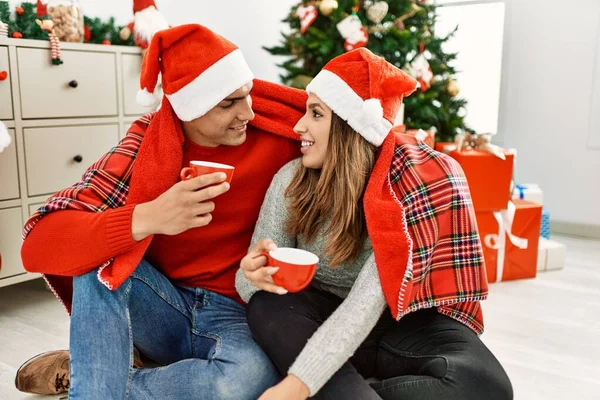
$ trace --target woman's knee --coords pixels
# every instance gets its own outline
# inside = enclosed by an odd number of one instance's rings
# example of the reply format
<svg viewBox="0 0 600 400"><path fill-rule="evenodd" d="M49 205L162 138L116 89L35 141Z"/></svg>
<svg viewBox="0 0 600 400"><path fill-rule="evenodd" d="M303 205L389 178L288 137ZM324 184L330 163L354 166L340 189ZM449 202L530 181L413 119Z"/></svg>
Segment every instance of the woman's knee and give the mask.
<svg viewBox="0 0 600 400"><path fill-rule="evenodd" d="M247 307L247 318L248 324L253 335L259 344L266 338L272 338L281 332L282 320L288 313L283 309L285 308L282 296L264 291L259 291L253 295Z"/></svg>
<svg viewBox="0 0 600 400"><path fill-rule="evenodd" d="M476 399L503 400L511 400L514 398L512 385L508 376L498 361L492 356L493 360L489 360L480 362L472 362L466 363L460 367L456 367L454 379L458 385L454 386L460 391L460 396L455 398L478 400Z"/></svg>

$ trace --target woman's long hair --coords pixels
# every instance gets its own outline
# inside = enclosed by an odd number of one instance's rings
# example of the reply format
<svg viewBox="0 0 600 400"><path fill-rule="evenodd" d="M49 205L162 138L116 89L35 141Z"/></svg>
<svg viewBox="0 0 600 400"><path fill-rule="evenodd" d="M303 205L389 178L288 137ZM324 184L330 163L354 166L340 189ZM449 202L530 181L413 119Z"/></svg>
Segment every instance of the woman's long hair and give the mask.
<svg viewBox="0 0 600 400"><path fill-rule="evenodd" d="M328 147L322 170L312 169L300 166L286 192L286 196L290 201L290 210L287 225L288 234L300 236L311 243L325 222L330 222L325 232L327 242L324 255L331 260L330 267L338 266L343 263L355 261L360 254L368 235L362 202L367 183L375 162L376 154L376 147L369 143L333 112Z"/></svg>

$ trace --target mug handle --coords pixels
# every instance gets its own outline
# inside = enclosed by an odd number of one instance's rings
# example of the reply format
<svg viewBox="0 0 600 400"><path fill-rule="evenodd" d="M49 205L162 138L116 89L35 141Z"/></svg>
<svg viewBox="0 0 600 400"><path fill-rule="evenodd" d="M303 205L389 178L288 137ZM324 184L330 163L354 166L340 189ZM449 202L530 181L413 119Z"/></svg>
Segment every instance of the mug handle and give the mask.
<svg viewBox="0 0 600 400"><path fill-rule="evenodd" d="M267 267L272 265L269 265L269 257L270 259L269 251L264 251L252 258L255 259L263 256L267 258Z"/></svg>
<svg viewBox="0 0 600 400"><path fill-rule="evenodd" d="M181 181L182 180L187 180L192 179L196 177L196 173L195 169L188 167L184 167L186 168L183 168L180 174Z"/></svg>

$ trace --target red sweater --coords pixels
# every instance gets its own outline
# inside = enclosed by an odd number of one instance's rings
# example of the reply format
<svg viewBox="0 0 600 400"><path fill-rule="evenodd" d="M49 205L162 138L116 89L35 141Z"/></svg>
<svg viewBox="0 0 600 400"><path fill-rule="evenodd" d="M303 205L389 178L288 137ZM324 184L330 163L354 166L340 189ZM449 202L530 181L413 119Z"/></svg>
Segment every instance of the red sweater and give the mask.
<svg viewBox="0 0 600 400"><path fill-rule="evenodd" d="M186 140L183 150L183 166L189 165L189 160L202 160L229 164L236 167L230 190L214 200L215 208L212 221L208 226L194 229L175 236L156 235L146 253L146 258L176 284L193 287L201 287L240 301L234 286L235 273L242 257L246 254L262 202L270 181L269 179L252 179L257 176L272 176L286 163L299 155L299 144L286 138L249 129L246 142L242 146L232 147L221 146L214 148L201 147ZM23 262L27 270L51 275L76 276L89 272L105 261L129 250L136 244L131 235L132 205L99 213L69 210L51 213L40 220L25 241L22 250ZM36 266L43 266L43 271L37 270Z"/></svg>

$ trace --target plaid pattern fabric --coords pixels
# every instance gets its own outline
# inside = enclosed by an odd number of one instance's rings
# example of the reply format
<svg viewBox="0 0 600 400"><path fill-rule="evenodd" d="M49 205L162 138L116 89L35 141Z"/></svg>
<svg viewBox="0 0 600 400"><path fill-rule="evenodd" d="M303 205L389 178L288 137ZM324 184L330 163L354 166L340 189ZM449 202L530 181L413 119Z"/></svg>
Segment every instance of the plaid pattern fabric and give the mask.
<svg viewBox="0 0 600 400"><path fill-rule="evenodd" d="M128 195L130 181L136 157L146 130L155 113L149 113L139 119L132 125L124 139L89 168L83 175L81 180L70 187L54 194L31 216L25 225L22 236L24 240L35 225L42 217L50 212L69 209L96 212L100 212L110 208L116 208L124 206Z"/></svg>
<svg viewBox="0 0 600 400"><path fill-rule="evenodd" d="M405 293L405 298L399 312L399 317L413 311L437 306L438 311L465 324L478 333L483 332L483 320L479 301L485 299L488 291L483 254L470 194L465 176L458 163L450 157L433 150L422 142L408 141L396 146L389 174L389 179L397 199L404 208L407 229L412 243L412 252L402 285L411 283L410 294Z"/></svg>

